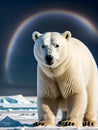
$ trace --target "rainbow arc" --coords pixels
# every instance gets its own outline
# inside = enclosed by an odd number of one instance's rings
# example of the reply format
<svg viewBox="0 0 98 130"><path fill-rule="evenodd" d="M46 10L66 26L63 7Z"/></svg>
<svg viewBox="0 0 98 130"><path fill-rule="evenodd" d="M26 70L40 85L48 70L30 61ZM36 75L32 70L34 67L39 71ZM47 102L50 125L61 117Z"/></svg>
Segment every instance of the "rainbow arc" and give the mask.
<svg viewBox="0 0 98 130"><path fill-rule="evenodd" d="M81 22L85 24L90 29L95 33L97 33L96 29L92 23L90 21L79 14L71 12L72 11L60 10L46 10L48 11L44 11L40 13L35 14L31 16L26 19L18 26L13 35L9 43L7 50L5 62L5 70L7 71L9 67L11 59L12 53L14 49L15 45L17 42L16 42L20 34L27 25L33 20L34 20L40 16L41 16L51 13L57 13L66 14L70 16L72 16L79 19L80 21L81 19Z"/></svg>

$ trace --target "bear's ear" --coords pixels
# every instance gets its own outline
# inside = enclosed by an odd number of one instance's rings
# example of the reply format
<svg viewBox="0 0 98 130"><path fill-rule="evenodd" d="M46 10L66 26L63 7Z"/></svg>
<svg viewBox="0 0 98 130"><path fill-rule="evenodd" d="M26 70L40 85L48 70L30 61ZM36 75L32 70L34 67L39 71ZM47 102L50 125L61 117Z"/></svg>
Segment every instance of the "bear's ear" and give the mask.
<svg viewBox="0 0 98 130"><path fill-rule="evenodd" d="M71 37L71 32L70 31L66 31L63 33L63 37L67 39L68 41Z"/></svg>
<svg viewBox="0 0 98 130"><path fill-rule="evenodd" d="M36 41L36 40L42 35L38 32L36 31L32 33L32 38L34 41L35 43Z"/></svg>

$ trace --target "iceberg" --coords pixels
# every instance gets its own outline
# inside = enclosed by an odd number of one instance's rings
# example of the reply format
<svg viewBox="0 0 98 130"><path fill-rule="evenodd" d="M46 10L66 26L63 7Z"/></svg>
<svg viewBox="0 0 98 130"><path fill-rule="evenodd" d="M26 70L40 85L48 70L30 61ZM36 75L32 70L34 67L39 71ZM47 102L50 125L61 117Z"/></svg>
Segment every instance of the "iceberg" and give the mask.
<svg viewBox="0 0 98 130"><path fill-rule="evenodd" d="M8 117L6 117L0 121L0 127L24 127L22 126L32 127L34 125L30 124L23 124L18 121L11 118L7 116Z"/></svg>
<svg viewBox="0 0 98 130"><path fill-rule="evenodd" d="M33 109L37 109L37 105L36 102L27 100L26 98L21 95L16 95L14 96L8 96L1 98L0 99L0 109L5 108L11 108L9 109L14 108L26 108Z"/></svg>

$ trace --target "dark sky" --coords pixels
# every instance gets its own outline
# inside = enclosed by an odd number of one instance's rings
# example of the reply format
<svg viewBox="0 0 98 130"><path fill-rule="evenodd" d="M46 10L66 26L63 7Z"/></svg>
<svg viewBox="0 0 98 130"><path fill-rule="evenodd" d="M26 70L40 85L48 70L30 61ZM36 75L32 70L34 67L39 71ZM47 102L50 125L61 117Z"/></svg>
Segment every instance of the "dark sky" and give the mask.
<svg viewBox="0 0 98 130"><path fill-rule="evenodd" d="M39 23L38 25L36 22L36 26L34 29L34 25L31 24L27 29L29 30L23 30L27 32L25 33L20 35L20 37L18 40L17 46L15 46L15 51L12 58L11 63L9 67L8 73L6 73L4 67L7 50L10 41L15 31L18 27L24 20L30 16L46 10L68 10L74 13L77 13L81 15L90 21L95 27L97 31L97 35L98 37L98 0L46 0L1 0L0 3L0 62L0 95L12 95L20 93L24 95L36 95L36 62L34 58L33 51L33 44L34 44L31 38L31 33L36 29L43 32L52 30L57 31L62 31L62 32L68 28L63 29L62 21L55 20L51 18L51 28L50 26L45 20L41 19L34 21ZM87 45L92 52L94 56L97 63L98 65L98 54L97 49L98 51L98 39L97 37L93 40L88 40L85 38L84 40L84 35L79 37L80 27L78 30L78 36L75 32L75 27L71 27L72 31L75 36L87 44ZM64 22L68 21L67 22L68 27L69 27L68 23L74 22L68 17L69 21L65 20ZM54 23L55 22L56 23L52 24L52 19ZM83 33L83 29L81 32ZM50 20L50 15L49 18ZM57 29L56 27L57 24Z"/></svg>

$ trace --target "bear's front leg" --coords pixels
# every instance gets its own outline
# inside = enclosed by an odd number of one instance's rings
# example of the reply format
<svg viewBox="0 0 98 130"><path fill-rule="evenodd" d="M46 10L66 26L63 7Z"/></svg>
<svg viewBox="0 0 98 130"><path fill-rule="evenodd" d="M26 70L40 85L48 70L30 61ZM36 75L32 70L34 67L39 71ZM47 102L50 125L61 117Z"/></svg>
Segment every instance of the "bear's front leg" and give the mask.
<svg viewBox="0 0 98 130"><path fill-rule="evenodd" d="M58 106L56 101L51 99L45 98L40 98L39 96L37 103L38 101L38 112L39 122L36 122L32 125L35 126L40 126L38 125L45 126L55 126L56 125L55 121L55 117L57 113Z"/></svg>
<svg viewBox="0 0 98 130"><path fill-rule="evenodd" d="M87 104L87 96L86 91L81 91L83 92L77 93L75 95L75 93L71 96L69 96L67 101L68 107L67 105L68 109L67 107L68 111L67 120L60 121L59 124L61 126L74 126L72 125L77 126L82 126L83 119Z"/></svg>

